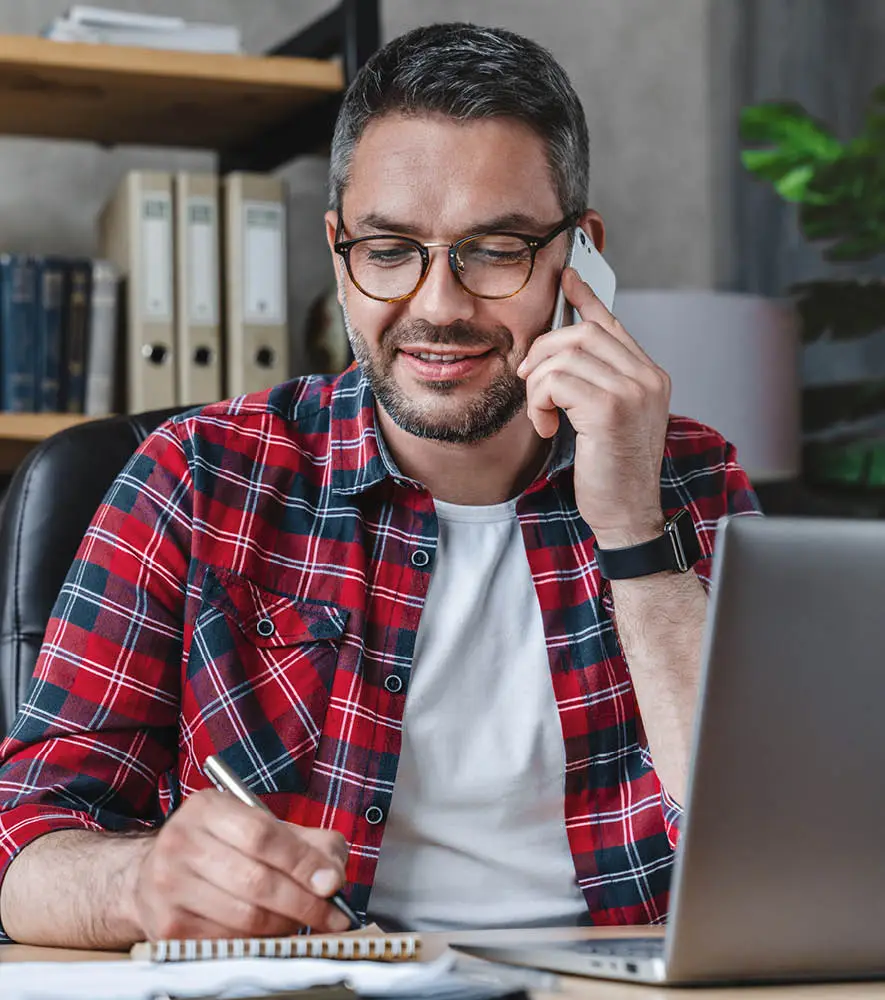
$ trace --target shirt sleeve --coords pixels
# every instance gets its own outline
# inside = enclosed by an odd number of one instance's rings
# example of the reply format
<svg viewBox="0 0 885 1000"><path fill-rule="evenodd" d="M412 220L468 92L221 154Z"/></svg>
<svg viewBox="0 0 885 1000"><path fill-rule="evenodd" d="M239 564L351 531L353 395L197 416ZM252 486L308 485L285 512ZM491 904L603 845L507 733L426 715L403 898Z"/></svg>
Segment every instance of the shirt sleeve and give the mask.
<svg viewBox="0 0 885 1000"><path fill-rule="evenodd" d="M712 583L712 566L717 525L721 517L728 515L759 515L761 511L755 492L746 473L739 464L735 447L708 429L696 425L718 444L714 446L719 453L719 460L709 462L709 451L705 449L705 466L697 483L691 507L703 556L694 570L708 594ZM670 795L665 787L661 784L661 802L665 827L669 842L675 850L684 807ZM676 463L682 464L678 457Z"/></svg>
<svg viewBox="0 0 885 1000"><path fill-rule="evenodd" d="M168 422L147 438L115 481L92 520L53 608L27 697L0 749L0 884L13 858L28 844L49 831L72 828L130 832L159 825L163 817L160 799L161 777L176 764L184 606L191 537L192 484L185 450L174 424Z"/></svg>

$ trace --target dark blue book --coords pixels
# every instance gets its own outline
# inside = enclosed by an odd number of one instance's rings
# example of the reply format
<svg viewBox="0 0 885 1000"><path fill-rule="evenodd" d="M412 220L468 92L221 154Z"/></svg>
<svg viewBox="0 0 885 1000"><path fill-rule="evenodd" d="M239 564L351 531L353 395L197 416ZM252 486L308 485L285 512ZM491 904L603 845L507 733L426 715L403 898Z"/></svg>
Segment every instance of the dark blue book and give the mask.
<svg viewBox="0 0 885 1000"><path fill-rule="evenodd" d="M62 344L61 389L61 410L71 413L83 413L85 408L86 380L86 365L92 277L92 261L88 259L74 259L69 261L66 271Z"/></svg>
<svg viewBox="0 0 885 1000"><path fill-rule="evenodd" d="M39 412L61 412L61 378L64 286L67 263L66 258L54 257L36 258L37 276L36 343L35 353L36 373L36 407Z"/></svg>
<svg viewBox="0 0 885 1000"><path fill-rule="evenodd" d="M33 412L36 407L35 353L36 341L36 268L33 259L21 254L0 254L0 410L8 412Z"/></svg>

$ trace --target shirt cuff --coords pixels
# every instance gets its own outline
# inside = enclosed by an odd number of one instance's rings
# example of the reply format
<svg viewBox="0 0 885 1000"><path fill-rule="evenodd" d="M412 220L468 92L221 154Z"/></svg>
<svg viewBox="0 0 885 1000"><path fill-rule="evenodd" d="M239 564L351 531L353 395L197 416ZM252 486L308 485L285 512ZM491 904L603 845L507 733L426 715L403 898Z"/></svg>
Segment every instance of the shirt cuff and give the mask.
<svg viewBox="0 0 885 1000"><path fill-rule="evenodd" d="M661 800L666 833L671 847L675 850L679 837L679 830L684 808L672 798L662 783L661 788Z"/></svg>
<svg viewBox="0 0 885 1000"><path fill-rule="evenodd" d="M86 813L47 805L26 804L4 810L0 809L0 890L10 864L25 847L43 835L56 830L75 829L103 831L103 827ZM11 941L0 923L0 943L7 943Z"/></svg>

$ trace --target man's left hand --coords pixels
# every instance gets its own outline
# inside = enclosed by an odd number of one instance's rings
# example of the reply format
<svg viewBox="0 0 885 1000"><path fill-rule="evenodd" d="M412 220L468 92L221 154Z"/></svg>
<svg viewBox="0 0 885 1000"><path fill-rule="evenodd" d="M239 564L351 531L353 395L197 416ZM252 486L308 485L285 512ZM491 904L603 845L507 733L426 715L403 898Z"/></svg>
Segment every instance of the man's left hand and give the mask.
<svg viewBox="0 0 885 1000"><path fill-rule="evenodd" d="M660 476L669 416L670 380L666 372L653 362L572 268L566 269L561 280L565 296L581 316L581 322L538 336L518 371L527 383L528 414L540 436L552 439L559 426L559 408L565 412L576 433L575 490L578 510L594 532L600 548L619 548L650 540L662 534L664 522L660 494Z"/></svg>

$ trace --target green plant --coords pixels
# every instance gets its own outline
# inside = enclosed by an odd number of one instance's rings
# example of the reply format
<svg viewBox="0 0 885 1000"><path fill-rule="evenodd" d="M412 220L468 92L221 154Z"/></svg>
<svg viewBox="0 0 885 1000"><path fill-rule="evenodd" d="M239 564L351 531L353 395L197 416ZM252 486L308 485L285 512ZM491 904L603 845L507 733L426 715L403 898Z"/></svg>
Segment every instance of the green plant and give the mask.
<svg viewBox="0 0 885 1000"><path fill-rule="evenodd" d="M860 133L844 143L824 124L795 103L771 102L744 107L740 117L740 136L748 146L740 155L744 167L758 179L768 182L784 200L798 204L798 222L807 241L822 244L823 259L833 262L866 261L885 252L885 84L873 89ZM881 430L885 416L885 372L872 372L863 381L810 386L803 391L804 473L808 482L885 487L885 439ZM885 282L869 276L804 282L790 287L800 316L803 339L808 342L828 336L833 340L848 341L885 331Z"/></svg>
<svg viewBox="0 0 885 1000"><path fill-rule="evenodd" d="M751 174L770 183L785 200L799 204L799 223L806 238L811 242L828 241L823 258L837 262L866 260L885 252L885 84L872 91L861 133L847 142L840 141L825 124L809 115L798 103L769 102L743 107L740 118L740 136L746 143L768 148L745 149L741 155L742 164Z"/></svg>

